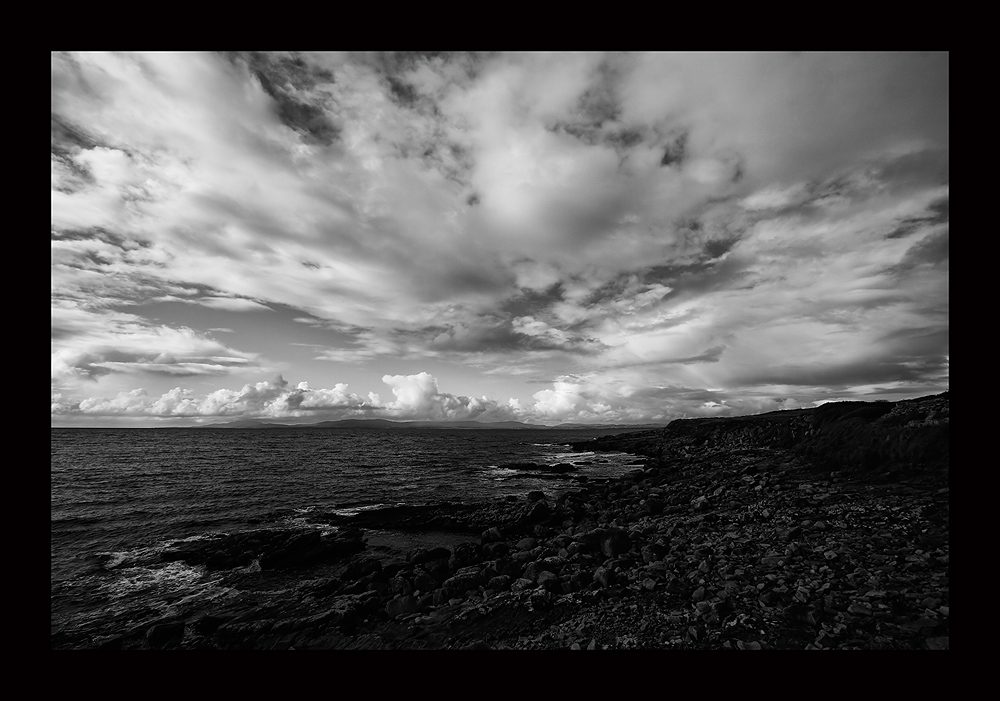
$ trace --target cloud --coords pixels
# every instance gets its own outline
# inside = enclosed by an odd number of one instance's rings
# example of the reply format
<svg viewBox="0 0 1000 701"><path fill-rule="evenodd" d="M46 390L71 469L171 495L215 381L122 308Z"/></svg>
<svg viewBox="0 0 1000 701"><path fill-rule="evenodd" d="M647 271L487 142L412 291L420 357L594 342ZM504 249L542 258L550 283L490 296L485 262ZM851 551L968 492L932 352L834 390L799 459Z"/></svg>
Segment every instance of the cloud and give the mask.
<svg viewBox="0 0 1000 701"><path fill-rule="evenodd" d="M200 304L211 308L232 311L271 311L271 308L253 300L229 297L210 297L194 300L182 300L188 303Z"/></svg>
<svg viewBox="0 0 1000 701"><path fill-rule="evenodd" d="M112 374L150 374L184 376L219 376L262 368L258 354L238 351L186 327L177 328L150 323L138 316L119 312L86 310L67 304L52 307L52 383L73 383Z"/></svg>
<svg viewBox="0 0 1000 701"><path fill-rule="evenodd" d="M316 344L318 359L357 364L423 358L474 365L488 375L508 366L553 383L533 409L523 394L520 411L539 416L648 416L654 408L597 385L597 372L628 376L633 386L721 387L754 393L778 383L805 388L814 381L868 388L941 378L940 356L947 356L948 194L948 53L651 54L58 53L51 58L53 377L69 402L69 383L108 376L216 376L273 371L261 355L222 345L194 326L168 325L140 316L143 304L173 300L223 311L291 310L314 331L334 330L334 341ZM494 412L493 406L409 382L392 386L442 416ZM337 410L372 411L372 402L336 393L303 395ZM892 340L924 328L937 340L917 359ZM738 405L736 395L704 405L719 412ZM392 404L400 416L418 407L398 397ZM144 401L125 392L123 407ZM179 395L163 406L187 406Z"/></svg>
<svg viewBox="0 0 1000 701"><path fill-rule="evenodd" d="M391 387L395 400L385 404L382 408L386 415L402 419L447 420L505 420L515 418L509 408L485 397L479 399L472 397L458 396L438 391L437 379L425 372L414 375L384 375L382 381Z"/></svg>
<svg viewBox="0 0 1000 701"><path fill-rule="evenodd" d="M471 420L494 421L515 419L518 415L510 403L502 404L490 399L453 395L439 390L436 378L424 372L413 375L386 375L381 380L391 388L395 400L383 403L377 394L371 393L365 398L348 391L347 384L339 383L328 389L312 389L305 380L292 387L280 374L273 379L245 385L239 390L220 389L199 397L189 389L177 387L157 397L150 397L143 388L120 393L109 399L88 397L73 404L60 391L52 394L52 412L54 416L66 417L86 415L97 417L129 417L155 419L229 417L320 420L354 417L377 417L398 420Z"/></svg>

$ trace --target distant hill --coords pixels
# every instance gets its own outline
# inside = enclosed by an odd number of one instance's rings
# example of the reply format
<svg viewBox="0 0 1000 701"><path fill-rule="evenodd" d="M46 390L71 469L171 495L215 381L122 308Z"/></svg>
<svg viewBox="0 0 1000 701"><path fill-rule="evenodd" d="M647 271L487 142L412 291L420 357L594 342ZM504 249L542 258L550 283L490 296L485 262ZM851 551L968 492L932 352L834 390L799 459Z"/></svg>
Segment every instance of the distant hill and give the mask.
<svg viewBox="0 0 1000 701"><path fill-rule="evenodd" d="M287 424L269 423L254 419L241 419L232 422L202 425L197 428L210 428L217 429L221 428L228 429L255 429L278 428L288 428Z"/></svg>

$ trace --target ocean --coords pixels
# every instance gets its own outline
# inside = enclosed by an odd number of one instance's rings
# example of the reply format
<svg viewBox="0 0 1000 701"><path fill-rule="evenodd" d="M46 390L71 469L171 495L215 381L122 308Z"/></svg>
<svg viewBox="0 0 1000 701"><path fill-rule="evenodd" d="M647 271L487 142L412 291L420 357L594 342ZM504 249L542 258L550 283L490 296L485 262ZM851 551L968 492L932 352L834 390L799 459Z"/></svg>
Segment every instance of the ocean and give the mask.
<svg viewBox="0 0 1000 701"><path fill-rule="evenodd" d="M182 607L221 601L238 593L223 585L219 573L178 562L162 562L158 555L175 541L264 528L335 528L310 514L349 514L358 510L406 504L482 502L539 489L551 497L581 487L580 481L500 468L503 463L577 463L576 475L591 479L617 477L635 468L635 455L576 452L567 444L621 430L429 429L51 429L51 434L51 648L92 648L100 641L161 620ZM403 551L422 545L419 535L372 531L368 540ZM472 539L469 535L451 534L454 543Z"/></svg>

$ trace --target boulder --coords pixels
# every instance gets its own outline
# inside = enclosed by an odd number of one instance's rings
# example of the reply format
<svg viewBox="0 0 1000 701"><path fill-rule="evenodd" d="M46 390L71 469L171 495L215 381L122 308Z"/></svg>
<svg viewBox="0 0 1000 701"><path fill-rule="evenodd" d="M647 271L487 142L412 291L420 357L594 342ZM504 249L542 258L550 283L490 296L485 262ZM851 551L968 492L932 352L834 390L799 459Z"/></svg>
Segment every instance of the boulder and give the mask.
<svg viewBox="0 0 1000 701"><path fill-rule="evenodd" d="M483 556L493 559L503 556L510 552L510 545L507 543L502 541L500 542L491 542L483 545Z"/></svg>
<svg viewBox="0 0 1000 701"><path fill-rule="evenodd" d="M466 542L456 546L453 554L449 561L449 565L453 571L455 571L480 561L482 553L481 547L478 543L470 542Z"/></svg>
<svg viewBox="0 0 1000 701"><path fill-rule="evenodd" d="M500 542L504 539L498 527L494 526L483 532L481 536L481 543L484 545Z"/></svg>
<svg viewBox="0 0 1000 701"><path fill-rule="evenodd" d="M511 591L518 592L534 588L535 584L532 580L524 578L520 578L511 583Z"/></svg>
<svg viewBox="0 0 1000 701"><path fill-rule="evenodd" d="M508 590L511 586L512 582L512 578L507 575L497 575L489 580L486 587L497 592Z"/></svg>
<svg viewBox="0 0 1000 701"><path fill-rule="evenodd" d="M441 588L445 593L448 598L460 597L464 597L468 590L478 588L482 583L482 577L479 570L474 567L469 567L458 570L454 576L444 581Z"/></svg>
<svg viewBox="0 0 1000 701"><path fill-rule="evenodd" d="M535 538L527 537L517 542L516 546L517 550L522 551L529 551L535 547L537 542Z"/></svg>
<svg viewBox="0 0 1000 701"><path fill-rule="evenodd" d="M392 579L389 585L389 591L394 595L408 595L412 593L414 588L412 582L404 576L398 575Z"/></svg>
<svg viewBox="0 0 1000 701"><path fill-rule="evenodd" d="M437 579L431 575L422 568L419 568L414 571L413 587L423 592L428 592L432 591L438 587L440 583Z"/></svg>
<svg viewBox="0 0 1000 701"><path fill-rule="evenodd" d="M545 570L538 575L537 584L542 587L547 591L558 593L563 593L560 584L559 576L552 572Z"/></svg>
<svg viewBox="0 0 1000 701"><path fill-rule="evenodd" d="M397 595L386 604L385 610L391 619L412 613L416 613L419 608L417 600L413 595Z"/></svg>
<svg viewBox="0 0 1000 701"><path fill-rule="evenodd" d="M599 552L608 557L615 557L629 551L633 545L627 531L616 527L607 528L595 529L584 534L581 538L581 542L586 545L589 552Z"/></svg>
<svg viewBox="0 0 1000 701"><path fill-rule="evenodd" d="M609 568L601 566L596 569L593 574L593 581L602 587L608 587L613 585L616 581L616 575L614 571Z"/></svg>
<svg viewBox="0 0 1000 701"><path fill-rule="evenodd" d="M552 513L552 509L545 500L534 502L529 509L525 512L520 520L521 524L533 524L547 519Z"/></svg>
<svg viewBox="0 0 1000 701"><path fill-rule="evenodd" d="M657 515L663 512L664 504L661 499L655 497L651 497L646 499L643 508L644 512L651 515Z"/></svg>

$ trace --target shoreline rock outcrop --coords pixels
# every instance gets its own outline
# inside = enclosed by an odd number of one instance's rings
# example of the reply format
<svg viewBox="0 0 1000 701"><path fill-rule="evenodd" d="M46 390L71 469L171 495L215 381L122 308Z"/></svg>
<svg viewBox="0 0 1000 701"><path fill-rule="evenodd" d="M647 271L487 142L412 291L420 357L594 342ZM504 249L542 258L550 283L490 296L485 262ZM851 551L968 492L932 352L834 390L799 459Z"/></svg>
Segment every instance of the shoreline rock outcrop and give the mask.
<svg viewBox="0 0 1000 701"><path fill-rule="evenodd" d="M277 552L258 558L259 568L241 567L220 574L235 596L115 640L114 647L212 649L949 649L949 574L948 393L897 403L842 403L777 415L675 421L663 431L644 431L576 444L581 449L623 450L647 456L649 462L620 479L565 492L555 499L540 495L475 505L443 505L365 512L343 522L349 528L328 542L339 543L340 551L311 536L287 542L287 561ZM398 556L363 547L363 529L473 531L481 535L453 547L418 548ZM205 544L182 552L207 564L220 551Z"/></svg>

